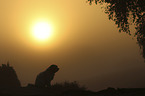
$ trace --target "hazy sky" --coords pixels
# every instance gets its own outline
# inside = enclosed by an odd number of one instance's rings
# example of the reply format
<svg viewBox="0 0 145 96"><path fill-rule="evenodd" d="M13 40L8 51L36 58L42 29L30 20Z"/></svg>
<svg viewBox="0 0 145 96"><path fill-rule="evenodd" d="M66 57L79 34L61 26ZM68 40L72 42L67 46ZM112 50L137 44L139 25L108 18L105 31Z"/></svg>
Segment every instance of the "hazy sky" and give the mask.
<svg viewBox="0 0 145 96"><path fill-rule="evenodd" d="M79 81L81 85L86 85L89 89L94 90L98 90L103 89L109 87L121 88L132 87L144 87L145 85L144 80L145 82L145 65L144 60L141 55L141 51L137 43L136 39L130 36L125 33L119 33L117 27L113 21L109 21L107 15L103 11L100 5L89 5L86 1L88 0L0 0L0 60L0 64L5 63L9 61L16 71L22 85L25 86L29 83L34 83L36 77L38 73L44 70L53 63L58 65L60 69L56 74L53 83L57 82L70 81ZM35 39L32 33L32 29L35 24L40 21L44 21L50 23L53 27L53 32L51 37L47 41L41 42ZM131 28L132 33L136 32L135 31L133 25Z"/></svg>

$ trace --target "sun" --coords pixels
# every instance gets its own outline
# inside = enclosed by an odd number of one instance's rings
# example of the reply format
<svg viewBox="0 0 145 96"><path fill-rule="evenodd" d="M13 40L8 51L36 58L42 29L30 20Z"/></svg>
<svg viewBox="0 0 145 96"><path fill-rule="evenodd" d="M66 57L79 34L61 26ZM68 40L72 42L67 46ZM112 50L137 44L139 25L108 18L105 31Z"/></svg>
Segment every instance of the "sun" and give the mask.
<svg viewBox="0 0 145 96"><path fill-rule="evenodd" d="M36 39L43 41L48 39L51 35L52 29L51 25L46 22L39 22L35 24L33 28L33 34Z"/></svg>

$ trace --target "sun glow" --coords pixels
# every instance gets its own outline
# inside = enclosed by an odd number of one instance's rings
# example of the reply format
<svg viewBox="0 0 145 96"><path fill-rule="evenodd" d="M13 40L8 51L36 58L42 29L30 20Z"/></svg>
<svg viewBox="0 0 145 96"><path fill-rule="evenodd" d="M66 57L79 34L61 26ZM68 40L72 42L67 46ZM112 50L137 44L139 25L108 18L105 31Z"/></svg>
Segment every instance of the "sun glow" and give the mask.
<svg viewBox="0 0 145 96"><path fill-rule="evenodd" d="M33 34L35 38L42 41L46 40L50 37L52 32L52 28L51 25L50 25L46 22L38 22L40 23L36 23L33 28Z"/></svg>

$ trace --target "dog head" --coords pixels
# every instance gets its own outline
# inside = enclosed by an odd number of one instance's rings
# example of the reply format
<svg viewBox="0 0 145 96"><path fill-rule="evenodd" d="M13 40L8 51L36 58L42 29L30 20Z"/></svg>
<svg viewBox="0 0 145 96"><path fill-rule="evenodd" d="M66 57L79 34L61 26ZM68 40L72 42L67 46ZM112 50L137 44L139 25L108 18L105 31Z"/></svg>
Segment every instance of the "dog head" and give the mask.
<svg viewBox="0 0 145 96"><path fill-rule="evenodd" d="M59 69L57 65L53 64L45 71L53 72L51 73L56 73Z"/></svg>

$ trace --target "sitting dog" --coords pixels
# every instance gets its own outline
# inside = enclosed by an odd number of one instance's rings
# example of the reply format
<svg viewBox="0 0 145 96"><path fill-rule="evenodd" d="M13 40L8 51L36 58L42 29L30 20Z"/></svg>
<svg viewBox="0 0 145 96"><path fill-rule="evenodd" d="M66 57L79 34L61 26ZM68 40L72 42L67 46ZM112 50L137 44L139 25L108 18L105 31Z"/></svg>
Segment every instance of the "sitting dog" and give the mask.
<svg viewBox="0 0 145 96"><path fill-rule="evenodd" d="M42 88L46 87L50 87L51 85L51 81L53 80L55 73L60 69L56 66L58 65L53 65L55 64L52 65L45 70L45 71L40 73L40 74L37 75L35 82L35 86L38 87Z"/></svg>

